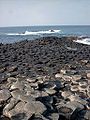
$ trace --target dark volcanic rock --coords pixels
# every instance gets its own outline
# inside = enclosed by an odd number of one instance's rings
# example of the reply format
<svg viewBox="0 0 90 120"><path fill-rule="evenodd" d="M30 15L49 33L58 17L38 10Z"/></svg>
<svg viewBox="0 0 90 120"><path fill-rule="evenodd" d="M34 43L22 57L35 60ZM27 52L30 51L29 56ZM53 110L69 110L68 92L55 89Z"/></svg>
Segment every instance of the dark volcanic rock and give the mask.
<svg viewBox="0 0 90 120"><path fill-rule="evenodd" d="M27 40L15 43L9 44L0 44L0 120L10 120L6 117L8 117L12 120L81 120L81 119L85 120L89 120L90 118L90 99L89 101L90 95L90 46L81 44L72 41L78 38L76 37L60 37L62 38L54 37L44 37L35 40L27 41Z"/></svg>
<svg viewBox="0 0 90 120"><path fill-rule="evenodd" d="M66 64L70 64L72 63L75 67L75 63L76 64L76 68L74 69L82 69L78 62L80 60L88 60L88 64L90 61L90 53L89 55L90 47L87 45L85 45L73 42L72 39L74 39L72 36L71 39L66 37L59 38L55 37L44 37L46 38L42 38L32 41L24 41L16 43L3 45L4 44L0 45L0 63L3 64L7 64L11 67L7 68L7 71L13 72L17 70L17 66L18 68L18 74L21 73L28 74L30 74L33 73L29 71L37 71L37 74L50 74L51 71L51 75L52 74L58 71L58 67L59 69L62 68ZM74 50L69 50L65 47L67 46L72 48L77 48L77 50L73 51ZM5 72L6 68L1 68L3 69L0 69L1 72ZM47 70L42 66L48 67L48 70ZM31 64L32 67L28 66L30 65L25 65L28 64L26 63ZM76 63L77 62L77 65Z"/></svg>

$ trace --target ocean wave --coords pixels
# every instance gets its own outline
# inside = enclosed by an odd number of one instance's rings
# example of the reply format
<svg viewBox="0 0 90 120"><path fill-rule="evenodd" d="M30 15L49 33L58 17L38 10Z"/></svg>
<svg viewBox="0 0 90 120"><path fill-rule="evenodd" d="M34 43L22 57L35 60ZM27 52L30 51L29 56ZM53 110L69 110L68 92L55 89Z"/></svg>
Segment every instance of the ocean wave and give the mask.
<svg viewBox="0 0 90 120"><path fill-rule="evenodd" d="M88 45L90 45L90 38L82 38L84 39L79 39L74 42L85 44Z"/></svg>
<svg viewBox="0 0 90 120"><path fill-rule="evenodd" d="M6 35L35 35L46 34L59 33L62 31L60 30L50 30L46 31L42 31L32 32L27 31L20 33L6 33Z"/></svg>

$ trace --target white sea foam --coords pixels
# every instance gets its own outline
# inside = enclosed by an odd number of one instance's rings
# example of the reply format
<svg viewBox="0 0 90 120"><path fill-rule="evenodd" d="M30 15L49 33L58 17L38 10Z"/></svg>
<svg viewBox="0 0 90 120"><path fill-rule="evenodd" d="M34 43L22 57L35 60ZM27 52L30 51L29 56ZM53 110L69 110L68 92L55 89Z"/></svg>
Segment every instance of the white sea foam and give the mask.
<svg viewBox="0 0 90 120"><path fill-rule="evenodd" d="M85 38L83 39L79 39L74 42L76 42L84 44L90 45L90 38Z"/></svg>
<svg viewBox="0 0 90 120"><path fill-rule="evenodd" d="M7 33L7 35L36 35L47 34L58 33L62 30L49 30L47 31L43 31L31 32L27 31L20 33Z"/></svg>

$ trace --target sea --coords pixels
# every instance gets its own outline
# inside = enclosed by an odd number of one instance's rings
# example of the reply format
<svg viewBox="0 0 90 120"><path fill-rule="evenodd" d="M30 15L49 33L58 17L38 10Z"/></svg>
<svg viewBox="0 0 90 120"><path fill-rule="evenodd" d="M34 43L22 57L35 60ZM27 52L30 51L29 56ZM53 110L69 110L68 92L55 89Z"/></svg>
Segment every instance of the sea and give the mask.
<svg viewBox="0 0 90 120"><path fill-rule="evenodd" d="M18 26L14 27L0 27L0 43L3 43L4 44L18 42L24 40L34 40L41 37L54 36L60 37L65 36L78 36L78 37L83 39L78 40L76 41L83 44L87 44L90 45L90 27L89 25L85 26L86 25L82 26L81 25L79 26L59 26L55 25L57 26L24 26L16 27Z"/></svg>

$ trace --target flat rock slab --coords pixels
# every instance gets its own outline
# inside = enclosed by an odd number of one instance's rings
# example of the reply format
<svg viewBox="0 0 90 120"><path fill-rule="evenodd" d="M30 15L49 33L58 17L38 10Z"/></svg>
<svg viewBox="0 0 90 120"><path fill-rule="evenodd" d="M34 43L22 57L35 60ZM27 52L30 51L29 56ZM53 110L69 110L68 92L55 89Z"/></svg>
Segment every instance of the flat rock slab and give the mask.
<svg viewBox="0 0 90 120"><path fill-rule="evenodd" d="M37 113L37 114L41 113L42 114L46 109L45 105L39 101L34 101L36 102L26 103L26 104L24 108L24 110L28 112L29 110L31 114L32 112L33 114Z"/></svg>
<svg viewBox="0 0 90 120"><path fill-rule="evenodd" d="M11 95L9 90L5 89L1 90L0 91L0 103L7 100L9 98L10 98Z"/></svg>

